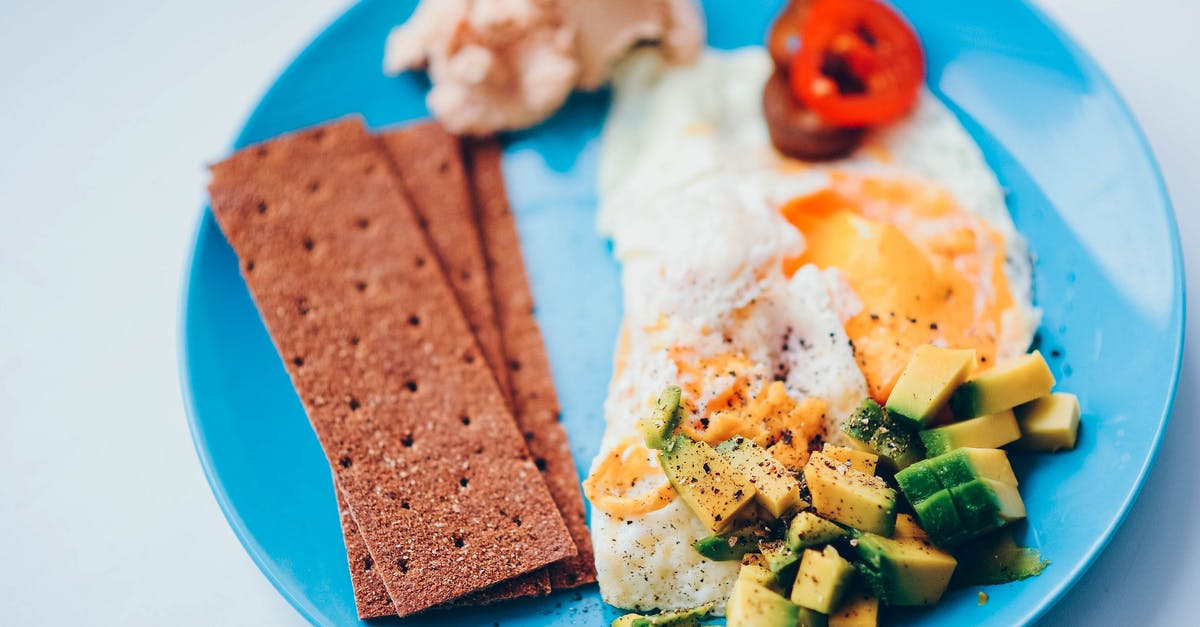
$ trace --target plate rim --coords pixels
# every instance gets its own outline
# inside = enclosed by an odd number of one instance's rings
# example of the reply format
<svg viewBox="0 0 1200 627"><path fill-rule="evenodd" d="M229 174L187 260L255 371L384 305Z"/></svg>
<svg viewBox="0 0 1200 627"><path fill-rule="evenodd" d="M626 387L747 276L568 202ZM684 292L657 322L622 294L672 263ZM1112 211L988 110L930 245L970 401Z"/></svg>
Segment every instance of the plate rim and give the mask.
<svg viewBox="0 0 1200 627"><path fill-rule="evenodd" d="M1026 9L1055 36L1089 81L1100 86L1110 94L1120 117L1132 131L1142 158L1150 167L1160 204L1164 210L1170 243L1173 277L1171 295L1178 305L1172 312L1172 326L1177 328L1171 378L1162 412L1148 452L1128 492L1122 500L1113 520L1090 544L1083 558L1075 563L1065 578L1052 588L1039 604L1026 611L1020 624L1031 625L1058 605L1079 582L1111 542L1133 508L1157 459L1175 407L1186 339L1187 313L1186 280L1180 231L1170 194L1157 159L1141 126L1119 90L1088 51L1052 17L1036 4L1027 0L1017 0L1017 4ZM308 598L299 597L290 591L267 561L264 550L246 526L216 473L207 439L201 427L192 385L191 354L188 342L191 294L198 254L210 212L208 203L204 202L191 232L183 269L177 315L176 342L180 389L192 443L210 489L224 517L238 541L256 566L281 596L309 623L318 624L322 614ZM227 146L230 152L247 143L247 130L254 119L260 115L263 104L287 77L311 55L337 27L352 20L365 8L365 3L357 2L325 24L272 80L243 117L234 140Z"/></svg>

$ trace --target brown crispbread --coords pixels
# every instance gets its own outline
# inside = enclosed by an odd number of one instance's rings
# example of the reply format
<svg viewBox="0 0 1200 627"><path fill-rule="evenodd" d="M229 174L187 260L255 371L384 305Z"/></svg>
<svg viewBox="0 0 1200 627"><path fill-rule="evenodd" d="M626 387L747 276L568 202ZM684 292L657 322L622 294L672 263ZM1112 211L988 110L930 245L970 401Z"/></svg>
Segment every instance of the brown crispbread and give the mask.
<svg viewBox="0 0 1200 627"><path fill-rule="evenodd" d="M214 166L210 190L214 215L239 258L245 280L322 445L349 510L398 614L408 615L574 555L578 551L526 448L449 285L380 146L352 119L287 136L242 151Z"/></svg>
<svg viewBox="0 0 1200 627"><path fill-rule="evenodd" d="M578 476L565 430L560 422L560 411L549 363L538 324L534 316L534 304L525 269L516 224L510 209L501 168L500 146L493 141L468 141L464 150L487 260L501 336L508 363L514 410L519 425L576 544L578 555L548 566L552 586L557 589L579 586L596 580L593 551Z"/></svg>

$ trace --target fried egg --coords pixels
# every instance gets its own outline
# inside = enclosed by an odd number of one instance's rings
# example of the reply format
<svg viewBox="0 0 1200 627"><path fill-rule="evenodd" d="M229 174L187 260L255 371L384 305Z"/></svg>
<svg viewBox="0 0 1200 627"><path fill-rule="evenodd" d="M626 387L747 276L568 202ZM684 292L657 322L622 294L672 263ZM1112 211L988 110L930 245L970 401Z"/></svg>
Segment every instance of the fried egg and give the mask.
<svg viewBox="0 0 1200 627"><path fill-rule="evenodd" d="M729 52L707 51L693 67L665 69L653 54L634 56L617 73L613 106L604 130L599 179L598 230L610 239L623 271L624 321L605 409L606 431L585 490L593 504L592 531L602 596L611 605L638 610L687 608L712 601L724 609L739 563L708 561L690 547L708 532L670 488L634 426L666 385L680 385L685 401L681 432L714 445L736 434L753 439L788 467L799 468L822 441L842 441L838 427L866 395L884 400L914 348L927 343L976 349L981 367L1026 351L1037 323L1028 253L1007 212L1002 190L979 150L951 113L928 92L906 119L873 134L851 157L830 163L803 163L782 157L771 146L761 111L761 92L772 66L764 49L755 47Z"/></svg>

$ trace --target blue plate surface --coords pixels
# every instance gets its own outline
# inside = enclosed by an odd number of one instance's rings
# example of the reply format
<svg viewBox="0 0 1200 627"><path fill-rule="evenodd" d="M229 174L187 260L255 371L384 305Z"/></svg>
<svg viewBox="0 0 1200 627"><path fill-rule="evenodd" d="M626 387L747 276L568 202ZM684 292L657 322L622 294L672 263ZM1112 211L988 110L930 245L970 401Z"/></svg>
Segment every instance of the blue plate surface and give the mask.
<svg viewBox="0 0 1200 627"><path fill-rule="evenodd" d="M930 86L959 116L1010 193L1009 207L1036 254L1036 297L1045 314L1038 340L1063 388L1081 397L1084 425L1078 449L1070 453L1015 458L1030 516L1019 532L1054 562L1041 577L988 590L991 602L979 608L974 589L950 594L936 610L894 614L895 623L1009 625L1031 623L1077 580L1121 523L1152 461L1173 399L1181 354L1183 322L1182 267L1177 228L1155 165L1133 120L1095 64L1041 14L1022 3L897 1L926 44ZM181 375L196 448L217 499L249 554L284 596L310 621L324 625L357 623L329 469L239 275L234 254L205 210L182 294ZM621 308L617 265L593 228L598 133L609 102L607 93L574 96L564 110L543 125L508 138L505 167L538 308L577 464L582 470L595 453L603 423L601 410ZM406 19L415 3L380 0L360 3L335 22L300 55L259 104L236 141L238 147L345 114L361 113L374 128L425 116L425 82L416 76L387 79L379 69L387 30ZM593 586L538 599L415 617L405 624L600 624L617 616ZM727 48L760 43L777 3L705 2L712 46Z"/></svg>

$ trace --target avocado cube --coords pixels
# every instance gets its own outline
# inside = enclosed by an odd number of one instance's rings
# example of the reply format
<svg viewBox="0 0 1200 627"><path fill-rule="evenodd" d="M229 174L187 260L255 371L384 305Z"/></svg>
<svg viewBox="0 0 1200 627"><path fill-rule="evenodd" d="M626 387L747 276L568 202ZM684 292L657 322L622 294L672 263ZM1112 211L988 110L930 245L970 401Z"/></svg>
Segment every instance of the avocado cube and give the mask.
<svg viewBox="0 0 1200 627"><path fill-rule="evenodd" d="M673 444L660 452L659 460L665 474L677 493L712 534L720 534L731 527L755 497L756 490L749 480L733 469L729 462L706 443L694 441L680 434L675 439Z"/></svg>
<svg viewBox="0 0 1200 627"><path fill-rule="evenodd" d="M664 449L672 440L672 436L680 421L682 412L681 403L682 390L677 386L669 386L660 394L652 411L648 416L643 416L638 422L638 427L642 434L647 447L653 449Z"/></svg>
<svg viewBox="0 0 1200 627"><path fill-rule="evenodd" d="M875 474L879 457L874 453L851 449L826 443L823 447L822 452L826 456L839 462L849 464L851 468L867 474Z"/></svg>
<svg viewBox="0 0 1200 627"><path fill-rule="evenodd" d="M855 570L851 563L840 556L834 547L828 546L822 551L808 549L804 551L790 598L793 603L827 615L838 607L853 580Z"/></svg>
<svg viewBox="0 0 1200 627"><path fill-rule="evenodd" d="M771 570L765 558L761 554L753 553L744 557L738 573L738 581L745 579L782 595L782 590L775 575Z"/></svg>
<svg viewBox="0 0 1200 627"><path fill-rule="evenodd" d="M936 470L940 481L945 488L951 488L979 478L989 479L1016 487L1018 483L1005 451L998 449L972 448L961 448L929 460Z"/></svg>
<svg viewBox="0 0 1200 627"><path fill-rule="evenodd" d="M934 457L959 448L969 447L976 448L998 448L1020 439L1021 435L1017 420L1012 410L1005 410L995 414L991 414L920 432L920 437L929 456Z"/></svg>
<svg viewBox="0 0 1200 627"><path fill-rule="evenodd" d="M794 475L781 463L765 450L752 441L740 436L736 436L716 446L716 451L728 460L735 470L750 481L756 488L756 498L766 511L776 518L782 517L787 512L808 506L801 500L799 483Z"/></svg>
<svg viewBox="0 0 1200 627"><path fill-rule="evenodd" d="M945 488L938 476L937 463L933 460L922 460L896 473L895 478L901 490L912 505L916 505L929 497Z"/></svg>
<svg viewBox="0 0 1200 627"><path fill-rule="evenodd" d="M896 513L896 494L882 478L863 473L838 463L818 452L814 452L803 470L816 512L826 518L854 528L890 536L894 529Z"/></svg>
<svg viewBox="0 0 1200 627"><path fill-rule="evenodd" d="M976 375L961 385L953 394L950 404L956 417L963 419L1001 412L1049 394L1056 381L1039 351L1033 351Z"/></svg>
<svg viewBox="0 0 1200 627"><path fill-rule="evenodd" d="M611 623L611 627L697 627L700 621L710 613L715 603L710 602L699 607L681 610L669 611L664 611L658 614L648 616L636 614L628 614L620 617Z"/></svg>
<svg viewBox="0 0 1200 627"><path fill-rule="evenodd" d="M920 526L912 515L906 514L898 514L896 524L895 530L893 534L893 539L903 539L907 538L911 539L928 540L928 535Z"/></svg>
<svg viewBox="0 0 1200 627"><path fill-rule="evenodd" d="M883 408L871 398L867 398L862 401L849 418L845 420L841 426L841 431L857 444L861 448L869 448L869 443L872 436L879 428L883 424L884 418Z"/></svg>
<svg viewBox="0 0 1200 627"><path fill-rule="evenodd" d="M898 379L887 400L886 408L893 415L910 421L918 428L928 425L945 405L950 396L966 379L974 367L976 356L974 350L956 350L924 345L918 347Z"/></svg>
<svg viewBox="0 0 1200 627"><path fill-rule="evenodd" d="M828 616L824 614L805 607L798 607L796 627L828 627Z"/></svg>
<svg viewBox="0 0 1200 627"><path fill-rule="evenodd" d="M1020 445L1024 449L1051 452L1063 449L1073 449L1076 443L1080 419L1080 406L1076 395L1065 393L1054 393L1018 407L1016 412L1021 434Z"/></svg>
<svg viewBox="0 0 1200 627"><path fill-rule="evenodd" d="M860 559L859 570L875 596L884 604L909 606L937 604L950 581L957 563L954 557L929 543L915 539L892 539L869 533L859 533L852 544Z"/></svg>
<svg viewBox="0 0 1200 627"><path fill-rule="evenodd" d="M786 589L790 587L795 576L796 570L800 560L800 554L792 550L783 540L775 540L771 541L761 541L758 548L768 567L772 572L781 586Z"/></svg>
<svg viewBox="0 0 1200 627"><path fill-rule="evenodd" d="M729 535L711 535L700 539L693 543L693 547L699 554L713 561L732 561L741 560L745 554L757 550L757 538L754 529L740 531Z"/></svg>
<svg viewBox="0 0 1200 627"><path fill-rule="evenodd" d="M932 542L942 547L951 547L967 537L968 531L956 508L956 503L949 490L941 490L918 504L914 505L914 509L921 522L921 526L927 533Z"/></svg>
<svg viewBox="0 0 1200 627"><path fill-rule="evenodd" d="M1026 510L1019 493L1014 486L989 479L981 478L950 488L949 490L965 530L970 533L977 534L992 530L1013 521L1025 518Z"/></svg>
<svg viewBox="0 0 1200 627"><path fill-rule="evenodd" d="M750 627L793 627L797 626L799 608L785 597L773 590L756 582L753 578L739 575L726 606L727 625ZM767 571L768 576L774 577Z"/></svg>
<svg viewBox="0 0 1200 627"><path fill-rule="evenodd" d="M855 592L848 595L839 608L828 617L828 627L877 627L879 616L879 600L866 592Z"/></svg>
<svg viewBox="0 0 1200 627"><path fill-rule="evenodd" d="M835 541L847 535L847 530L837 524L824 519L810 512L805 511L798 514L789 524L786 541L791 550L799 552L807 548L824 545Z"/></svg>

